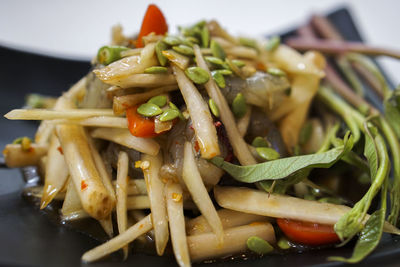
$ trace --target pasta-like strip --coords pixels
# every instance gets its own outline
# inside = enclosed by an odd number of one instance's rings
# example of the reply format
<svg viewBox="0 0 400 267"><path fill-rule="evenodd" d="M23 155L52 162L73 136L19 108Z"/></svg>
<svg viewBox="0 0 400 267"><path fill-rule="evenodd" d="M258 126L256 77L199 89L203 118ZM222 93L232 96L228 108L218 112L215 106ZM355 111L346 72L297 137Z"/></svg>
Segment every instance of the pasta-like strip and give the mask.
<svg viewBox="0 0 400 267"><path fill-rule="evenodd" d="M192 121L192 125L195 132L198 143L200 148L201 156L207 159L214 157L220 154L220 151L218 143L218 139L215 127L208 106L203 99L201 95L197 89L194 85L179 67L173 66L174 73L176 76L180 90L184 99L189 113Z"/></svg>
<svg viewBox="0 0 400 267"><path fill-rule="evenodd" d="M152 224L151 213L144 218L129 228L123 233L111 239L105 243L86 252L82 257L82 261L87 262L92 262L101 258L118 250L127 245L141 235L146 233L152 229Z"/></svg>
<svg viewBox="0 0 400 267"><path fill-rule="evenodd" d="M231 55L235 57L250 59L255 60L258 58L258 54L256 50L252 48L241 46L236 46L232 47L225 49L225 52L229 55Z"/></svg>
<svg viewBox="0 0 400 267"><path fill-rule="evenodd" d="M225 208L243 212L250 213L277 218L285 218L306 221L311 221L317 223L334 225L340 217L350 210L350 208L346 206L307 200L284 195L274 194L269 194L260 190L238 187L215 187L214 192L218 204Z"/></svg>
<svg viewBox="0 0 400 267"><path fill-rule="evenodd" d="M274 50L271 54L271 60L277 64L277 67L283 69L283 70L292 74L311 75L321 78L324 77L324 72L311 63L303 57L300 53L293 49L287 46L282 44Z"/></svg>
<svg viewBox="0 0 400 267"><path fill-rule="evenodd" d="M226 229L233 227L244 225L256 221L267 221L268 217L258 215L254 214L240 212L232 210L225 209L221 209L217 211L219 217L220 217L223 228ZM204 216L202 215L197 217L186 222L186 226L188 235L196 235L211 232L212 230L210 226Z"/></svg>
<svg viewBox="0 0 400 267"><path fill-rule="evenodd" d="M128 210L143 209L148 209L151 207L150 204L150 200L148 196L146 195L141 195L137 196L129 196L127 199L127 208Z"/></svg>
<svg viewBox="0 0 400 267"><path fill-rule="evenodd" d="M109 172L106 167L102 157L101 157L99 152L95 146L93 141L91 137L87 137L88 142L94 162L99 173L102 181L105 187L109 193L114 203L116 200L114 187L111 181L111 177Z"/></svg>
<svg viewBox="0 0 400 267"><path fill-rule="evenodd" d="M144 178L145 178L147 190L150 201L150 206L151 210L154 229L155 236L156 250L158 255L162 255L168 242L169 234L168 226L168 222L165 199L164 196L164 184L161 180L159 176L159 171L163 162L163 158L160 152L157 156L153 156L145 154L142 157L142 162L149 162L149 168L143 168Z"/></svg>
<svg viewBox="0 0 400 267"><path fill-rule="evenodd" d="M119 235L126 231L127 225L127 194L128 176L129 160L128 155L125 151L120 151L118 157L117 170L116 193L117 198L116 207L117 220ZM124 259L128 258L128 246L123 246Z"/></svg>
<svg viewBox="0 0 400 267"><path fill-rule="evenodd" d="M36 144L34 143L30 145L30 149L26 151L21 148L23 147L19 144L7 144L3 151L3 155L5 160L6 165L10 168L15 168L29 166L35 166L39 164L41 158L47 154L48 148L48 144Z"/></svg>
<svg viewBox="0 0 400 267"><path fill-rule="evenodd" d="M176 260L178 264L182 267L187 266L191 266L185 229L185 220L183 212L183 204L182 189L180 184L172 183L171 182L166 185L165 192L169 222L169 224L171 235L171 240Z"/></svg>
<svg viewBox="0 0 400 267"><path fill-rule="evenodd" d="M220 117L225 128L227 132L228 137L234 151L235 156L238 158L239 162L243 165L249 165L256 164L256 161L250 152L245 142L241 136L237 128L235 120L225 98L216 84L213 79L210 79L205 85L208 94L210 98L212 98L217 105L219 109L220 113ZM194 50L198 66L204 69L210 73L209 69L204 59L198 46L194 45Z"/></svg>
<svg viewBox="0 0 400 267"><path fill-rule="evenodd" d="M121 96L117 96L113 98L113 109L115 114L123 114L128 107L132 107L141 103L145 102L152 97L178 89L177 85L172 85L168 86L165 86L153 89L150 90L143 93L132 94L128 95Z"/></svg>
<svg viewBox="0 0 400 267"><path fill-rule="evenodd" d="M91 136L95 138L105 139L136 150L140 152L145 153L151 155L157 155L160 148L159 144L154 140L150 138L142 138L133 136L127 129L109 128L97 128L91 132Z"/></svg>
<svg viewBox="0 0 400 267"><path fill-rule="evenodd" d="M64 119L81 119L90 117L103 116L114 116L113 110L109 109L73 109L57 110L35 109L14 109L9 112L4 116L8 119L13 120L41 120Z"/></svg>
<svg viewBox="0 0 400 267"><path fill-rule="evenodd" d="M176 85L176 80L173 74L134 74L129 76L128 76L123 79L119 79L112 81L104 81L105 83L118 86L122 88L138 87L151 88L172 85Z"/></svg>
<svg viewBox="0 0 400 267"><path fill-rule="evenodd" d="M216 236L217 236L218 242L222 244L224 242L223 237L223 229L221 221L217 213L209 195L205 187L197 167L195 159L193 153L192 146L190 142L185 142L184 149L184 155L182 175L183 180L194 201L201 212L208 222Z"/></svg>
<svg viewBox="0 0 400 267"><path fill-rule="evenodd" d="M50 143L47 160L45 172L45 182L42 195L40 209L45 208L53 199L64 186L67 180L69 173L64 157L61 150L61 146L58 139L54 133L51 138Z"/></svg>
<svg viewBox="0 0 400 267"><path fill-rule="evenodd" d="M67 216L68 215L79 210L82 210L82 206L77 191L76 191L72 180L70 179L69 178L68 182L65 196L61 212L63 216Z"/></svg>
<svg viewBox="0 0 400 267"><path fill-rule="evenodd" d="M128 195L147 195L147 191L146 186L144 179L130 179L128 183L127 192ZM115 185L115 182L114 183Z"/></svg>
<svg viewBox="0 0 400 267"><path fill-rule="evenodd" d="M108 217L113 208L114 204L112 197L104 185L94 162L84 129L80 126L70 125L57 125L56 129L68 167L71 176L74 182L75 187L79 195L83 208L93 217L97 219L102 219Z"/></svg>
<svg viewBox="0 0 400 267"><path fill-rule="evenodd" d="M261 238L272 244L275 244L275 236L274 229L269 222L256 222L246 225L227 229L224 233L224 239L225 241L223 245L218 244L217 236L213 233L206 233L198 235L189 236L187 237L190 254L192 261L198 261L230 255L247 250L246 242L249 237L256 236Z"/></svg>
<svg viewBox="0 0 400 267"><path fill-rule="evenodd" d="M135 55L123 58L108 65L100 69L97 69L93 71L100 80L106 83L110 84L116 81L125 79L130 76L135 75L133 74L143 73L145 69L152 66L157 65L157 59L154 54L155 44L151 44L145 46L141 51L140 55Z"/></svg>
<svg viewBox="0 0 400 267"><path fill-rule="evenodd" d="M49 125L46 121L42 121L36 133L35 138L35 142L39 144L45 144L49 141L50 137L54 130L55 126L53 125ZM72 99L78 99L83 97L86 92L86 76L85 76L72 86L64 95L64 96L69 98ZM60 107L63 103L62 104L63 100L64 99L60 98L56 101L55 107L54 108L56 109Z"/></svg>
<svg viewBox="0 0 400 267"><path fill-rule="evenodd" d="M121 128L128 128L127 118L118 117L114 117L100 116L98 117L94 117L78 120L64 119L60 119L45 121L49 124L77 124L82 126L99 127Z"/></svg>

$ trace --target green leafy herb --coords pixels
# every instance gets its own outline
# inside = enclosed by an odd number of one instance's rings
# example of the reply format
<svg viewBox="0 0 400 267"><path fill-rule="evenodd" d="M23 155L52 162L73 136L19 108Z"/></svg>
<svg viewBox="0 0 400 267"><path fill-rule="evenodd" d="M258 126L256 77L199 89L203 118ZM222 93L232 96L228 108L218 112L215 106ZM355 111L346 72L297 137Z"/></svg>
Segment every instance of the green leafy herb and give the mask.
<svg viewBox="0 0 400 267"><path fill-rule="evenodd" d="M352 149L354 143L352 135L346 134L344 141L344 145L341 147L335 148L323 153L298 156L283 158L268 162L246 166L239 166L226 162L220 157L215 157L210 161L215 165L223 169L231 175L236 180L247 183L252 183L267 180L276 180L285 178L300 170L317 167L322 168L328 168L336 162L345 154Z"/></svg>
<svg viewBox="0 0 400 267"><path fill-rule="evenodd" d="M372 138L366 134L366 139L370 138L372 140L366 141L365 154L371 167L371 174L373 181L369 189L360 201L358 201L351 211L342 216L339 221L335 225L335 231L344 244L353 238L357 233L361 231L363 227L362 223L370 206L373 199L381 187L388 174L390 162L389 160L385 143L382 137L378 134ZM371 142L373 142L373 146L376 150L376 153L371 153L370 149L371 147ZM374 166L379 160L379 168Z"/></svg>
<svg viewBox="0 0 400 267"><path fill-rule="evenodd" d="M385 221L385 217L387 206L386 202L387 196L387 178L385 183L381 190L381 208L373 213L369 218L366 223L362 231L355 247L353 253L351 257L347 259L342 257L331 257L327 259L331 260L340 261L348 263L357 263L361 261L371 253L377 246L381 238Z"/></svg>

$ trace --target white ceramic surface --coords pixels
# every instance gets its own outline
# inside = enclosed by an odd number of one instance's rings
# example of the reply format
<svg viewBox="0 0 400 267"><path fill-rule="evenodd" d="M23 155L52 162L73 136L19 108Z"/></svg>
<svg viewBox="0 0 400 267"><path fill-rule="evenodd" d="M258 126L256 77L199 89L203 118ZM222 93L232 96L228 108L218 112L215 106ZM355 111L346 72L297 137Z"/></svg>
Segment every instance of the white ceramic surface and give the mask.
<svg viewBox="0 0 400 267"><path fill-rule="evenodd" d="M68 58L79 59L90 59L100 46L107 43L109 39L111 26L120 23L124 28L126 33L133 33L138 31L146 6L151 2L143 0L73 0L69 1L49 0L0 0L0 44L26 50ZM362 35L367 42L375 45L391 47L400 49L400 37L397 26L399 26L398 13L400 1L392 0L304 0L300 1L292 0L248 0L244 1L224 0L202 0L198 1L162 0L154 0L153 2L160 6L167 18L170 28L175 30L177 25L186 25L203 18L209 19L217 18L220 23L231 32L235 34L260 35L283 31L305 21L312 12L324 13L339 6L346 5L351 9L353 16ZM400 83L400 63L383 57L380 61L395 83Z"/></svg>

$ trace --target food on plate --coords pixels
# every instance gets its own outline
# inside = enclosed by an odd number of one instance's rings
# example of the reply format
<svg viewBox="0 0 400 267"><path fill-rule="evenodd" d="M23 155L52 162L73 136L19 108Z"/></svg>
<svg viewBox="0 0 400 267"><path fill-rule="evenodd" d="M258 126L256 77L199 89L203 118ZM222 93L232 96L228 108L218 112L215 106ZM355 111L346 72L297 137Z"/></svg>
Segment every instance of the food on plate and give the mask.
<svg viewBox="0 0 400 267"><path fill-rule="evenodd" d="M264 255L298 246L334 246L358 238L351 258L332 257L328 259L352 263L361 261L373 251L384 232L399 234L397 227L400 207L400 104L399 89L392 90L372 60L364 54L398 56L395 51L373 48L357 43L347 43L324 17L313 17L310 25L300 28L296 37L283 44L278 36L267 39L231 36L217 21L200 21L190 26L180 27L177 35L169 34L165 17L156 5L149 5L137 37L126 37L120 27L115 27L111 44L100 48L89 73L56 100L37 95L29 101L29 108L12 110L4 116L11 120L41 120L34 140L23 137L6 146L3 153L8 167L37 166L43 178L43 186L32 188L35 196L40 197L40 208L45 209L55 201L62 201L61 218L66 221L91 218L98 221L110 239L81 256L84 262L95 261L121 249L125 260L129 256L130 243L154 241L154 251L163 256L170 243L178 265L184 266L203 260L218 259L246 252L256 255ZM381 111L363 98L364 90L362 79L366 79L383 99L385 110ZM324 52L329 52L348 81L344 81L325 58ZM315 31L328 40L319 40ZM390 206L385 200L390 192ZM304 54L295 49L307 50Z"/></svg>

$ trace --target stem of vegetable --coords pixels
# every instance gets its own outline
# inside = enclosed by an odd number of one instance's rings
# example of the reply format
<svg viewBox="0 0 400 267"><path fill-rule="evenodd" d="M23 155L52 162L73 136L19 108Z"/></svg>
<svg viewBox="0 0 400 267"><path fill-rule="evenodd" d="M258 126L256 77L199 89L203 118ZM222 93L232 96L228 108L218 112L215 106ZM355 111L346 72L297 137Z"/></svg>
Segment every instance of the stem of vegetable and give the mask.
<svg viewBox="0 0 400 267"><path fill-rule="evenodd" d="M400 144L393 130L390 126L386 119L382 115L379 119L381 129L389 145L391 152L394 170L394 178L393 185L391 188L391 212L388 218L388 220L391 224L396 225L398 220L400 209Z"/></svg>

